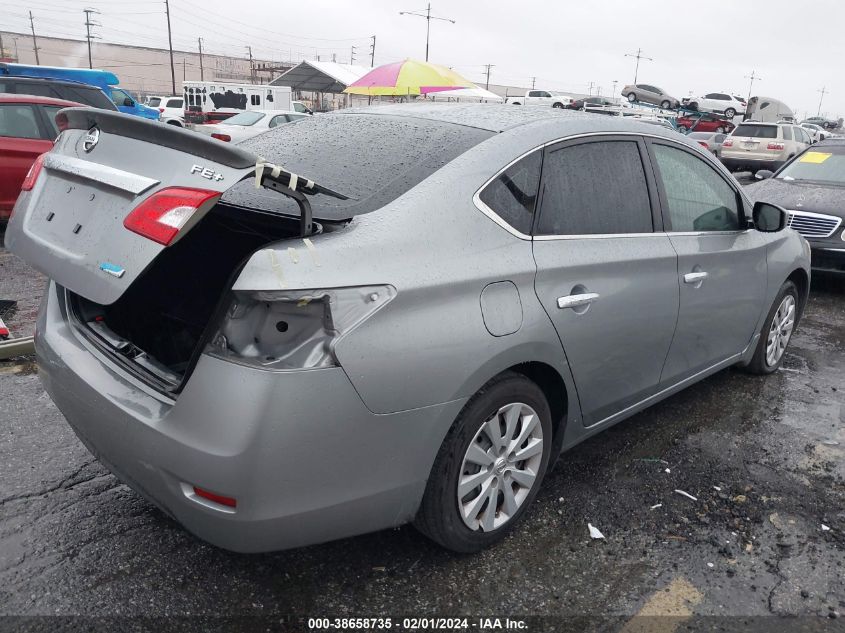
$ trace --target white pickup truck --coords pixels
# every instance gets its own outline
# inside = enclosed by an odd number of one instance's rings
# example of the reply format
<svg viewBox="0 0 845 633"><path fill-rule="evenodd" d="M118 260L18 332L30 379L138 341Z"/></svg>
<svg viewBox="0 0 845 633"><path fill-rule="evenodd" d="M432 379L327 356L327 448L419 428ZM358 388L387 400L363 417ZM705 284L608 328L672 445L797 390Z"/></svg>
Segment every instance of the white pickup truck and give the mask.
<svg viewBox="0 0 845 633"><path fill-rule="evenodd" d="M557 92L553 92L542 90L529 90L522 96L507 97L504 103L515 105L533 105L550 106L556 108L564 108L574 100L571 97Z"/></svg>

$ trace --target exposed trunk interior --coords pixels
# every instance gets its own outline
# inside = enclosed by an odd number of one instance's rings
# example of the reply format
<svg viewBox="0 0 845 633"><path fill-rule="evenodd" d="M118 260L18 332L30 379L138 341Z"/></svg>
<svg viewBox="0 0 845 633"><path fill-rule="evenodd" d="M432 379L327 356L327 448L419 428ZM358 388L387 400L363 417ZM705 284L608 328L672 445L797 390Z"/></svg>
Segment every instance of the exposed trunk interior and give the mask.
<svg viewBox="0 0 845 633"><path fill-rule="evenodd" d="M201 352L209 331L217 322L212 322L236 276L251 254L269 243L299 234L298 220L251 212L219 204L173 246L164 250L149 267L114 304L102 306L70 293L70 308L90 339L118 360L162 391L174 393L179 391Z"/></svg>

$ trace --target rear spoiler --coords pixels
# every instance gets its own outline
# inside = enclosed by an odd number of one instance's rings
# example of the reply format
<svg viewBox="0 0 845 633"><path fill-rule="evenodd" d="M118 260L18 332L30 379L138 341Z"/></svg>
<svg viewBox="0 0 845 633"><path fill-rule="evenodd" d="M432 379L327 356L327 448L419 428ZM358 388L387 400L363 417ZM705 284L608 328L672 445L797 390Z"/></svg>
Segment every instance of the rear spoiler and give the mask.
<svg viewBox="0 0 845 633"><path fill-rule="evenodd" d="M255 168L242 176L241 181L254 177L256 188L266 187L296 200L300 210L300 232L304 238L313 232L313 213L306 196L321 194L344 200L349 198L305 177L296 174L280 166L270 163L250 152L203 135L177 127L117 112L84 107L64 108L55 116L59 130L72 129L89 130L96 127L105 132L136 139L177 150L236 169Z"/></svg>

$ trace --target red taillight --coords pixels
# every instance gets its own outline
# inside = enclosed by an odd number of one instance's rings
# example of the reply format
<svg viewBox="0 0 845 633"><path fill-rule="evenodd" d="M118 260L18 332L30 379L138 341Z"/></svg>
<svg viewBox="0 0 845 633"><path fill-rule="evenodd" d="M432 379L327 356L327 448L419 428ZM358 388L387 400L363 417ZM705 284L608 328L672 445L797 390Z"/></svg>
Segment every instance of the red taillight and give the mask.
<svg viewBox="0 0 845 633"><path fill-rule="evenodd" d="M773 142L769 142L767 146L767 150L772 150L779 151L784 149L785 147L784 143Z"/></svg>
<svg viewBox="0 0 845 633"><path fill-rule="evenodd" d="M213 133L212 132L211 137L225 142L230 142L231 140L231 136L226 134L220 133Z"/></svg>
<svg viewBox="0 0 845 633"><path fill-rule="evenodd" d="M45 154L40 154L35 160L29 169L21 186L21 191L28 191L32 190L42 169L45 156Z"/></svg>
<svg viewBox="0 0 845 633"><path fill-rule="evenodd" d="M698 141L698 143L706 149L709 149L709 144L706 142L702 141Z"/></svg>
<svg viewBox="0 0 845 633"><path fill-rule="evenodd" d="M163 113L165 109L164 107L159 107L158 109L160 113Z"/></svg>
<svg viewBox="0 0 845 633"><path fill-rule="evenodd" d="M733 143L733 140L731 139L725 139L722 144L722 147L732 147Z"/></svg>
<svg viewBox="0 0 845 633"><path fill-rule="evenodd" d="M207 491L194 485L193 489L194 493L198 496L209 500L224 506L235 508L237 504L237 502L235 498L228 497L220 495Z"/></svg>
<svg viewBox="0 0 845 633"><path fill-rule="evenodd" d="M130 212L124 220L124 227L149 239L166 246L170 245L198 209L210 200L219 197L219 192L207 190L171 187L155 193Z"/></svg>

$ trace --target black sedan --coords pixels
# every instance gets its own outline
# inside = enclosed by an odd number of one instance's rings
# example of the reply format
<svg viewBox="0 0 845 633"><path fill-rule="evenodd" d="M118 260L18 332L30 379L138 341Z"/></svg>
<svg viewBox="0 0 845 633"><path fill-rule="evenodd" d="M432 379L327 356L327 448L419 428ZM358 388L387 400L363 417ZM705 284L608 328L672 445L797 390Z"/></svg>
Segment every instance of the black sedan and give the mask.
<svg viewBox="0 0 845 633"><path fill-rule="evenodd" d="M845 274L845 179L845 140L838 139L819 142L804 151L774 173L763 170L757 172L757 178L762 180L749 186L745 190L752 200L765 200L782 206L789 211L789 225L807 239L812 249L812 269L822 272Z"/></svg>

